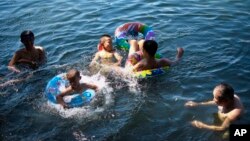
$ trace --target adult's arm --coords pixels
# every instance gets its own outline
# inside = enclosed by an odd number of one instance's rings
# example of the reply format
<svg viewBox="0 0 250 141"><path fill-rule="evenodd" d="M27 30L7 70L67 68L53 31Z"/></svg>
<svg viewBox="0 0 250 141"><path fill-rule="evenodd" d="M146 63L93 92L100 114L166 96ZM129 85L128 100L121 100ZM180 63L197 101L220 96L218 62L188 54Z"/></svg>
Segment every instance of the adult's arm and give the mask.
<svg viewBox="0 0 250 141"><path fill-rule="evenodd" d="M194 107L204 105L204 106L209 105L216 105L216 104L212 99L211 101L199 102L189 101L185 103L185 106L188 107Z"/></svg>
<svg viewBox="0 0 250 141"><path fill-rule="evenodd" d="M20 73L19 72L21 71L15 67L15 65L20 57L19 57L18 53L15 53L11 60L10 61L8 65L8 69L14 72Z"/></svg>

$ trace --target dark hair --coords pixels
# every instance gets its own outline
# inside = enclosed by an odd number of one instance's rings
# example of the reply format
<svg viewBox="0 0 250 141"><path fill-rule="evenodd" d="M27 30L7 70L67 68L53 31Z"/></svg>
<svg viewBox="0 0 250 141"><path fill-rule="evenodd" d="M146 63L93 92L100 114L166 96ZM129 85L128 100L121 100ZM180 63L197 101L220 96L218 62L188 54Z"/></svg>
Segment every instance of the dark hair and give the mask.
<svg viewBox="0 0 250 141"><path fill-rule="evenodd" d="M143 49L152 57L154 57L158 48L158 45L156 41L152 40L146 40L143 45Z"/></svg>
<svg viewBox="0 0 250 141"><path fill-rule="evenodd" d="M221 92L221 96L218 98L221 100L226 100L224 99L233 100L234 98L234 89L228 84L223 82L221 83L220 84L216 86L216 88L220 88L219 91Z"/></svg>
<svg viewBox="0 0 250 141"><path fill-rule="evenodd" d="M32 41L34 41L34 35L32 31L26 30L28 31L23 31L20 36L22 42L28 39Z"/></svg>
<svg viewBox="0 0 250 141"><path fill-rule="evenodd" d="M67 76L67 80L68 78L71 82L71 79L76 77L79 76L80 76L80 72L76 69L72 69L68 71L66 75Z"/></svg>
<svg viewBox="0 0 250 141"><path fill-rule="evenodd" d="M111 38L112 37L108 34L104 34L100 37L102 38L103 37L107 37Z"/></svg>

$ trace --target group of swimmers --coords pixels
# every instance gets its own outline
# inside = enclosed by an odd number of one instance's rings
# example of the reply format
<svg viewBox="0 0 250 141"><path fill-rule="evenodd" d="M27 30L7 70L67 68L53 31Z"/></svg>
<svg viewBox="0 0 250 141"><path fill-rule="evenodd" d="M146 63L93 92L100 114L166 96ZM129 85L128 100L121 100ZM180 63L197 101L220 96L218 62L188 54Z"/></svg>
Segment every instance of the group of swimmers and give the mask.
<svg viewBox="0 0 250 141"><path fill-rule="evenodd" d="M187 107L194 107L200 105L217 105L219 109L218 113L221 120L223 121L221 125L209 125L197 120L192 121L191 124L195 127L200 128L204 128L217 131L221 131L227 129L231 123L232 123L242 115L244 111L244 108L239 97L234 93L234 89L230 85L225 83L221 83L214 88L213 93L213 100L206 102L199 102L189 101L184 105ZM129 40L130 47L127 59L125 65L124 69L129 72L133 72L151 69L158 68L166 66L171 66L177 63L182 57L184 52L183 48L178 48L177 51L176 60L172 61L166 58L158 59L154 57L158 48L157 42L153 40L142 40ZM17 51L14 55L9 63L8 68L13 71L18 73L21 71L15 66L18 64L27 64L30 68L34 69L38 68L39 65L43 64L46 59L45 51L42 47L34 45L35 36L31 31L23 31L20 36L21 40L25 47ZM116 67L122 68L121 66L123 57L113 48L111 35L105 34L101 36L98 46L99 51L95 55L90 64L92 66L97 63L106 64L111 68ZM66 76L69 81L70 85L56 97L58 103L62 105L64 108L68 108L68 105L64 102L63 97L71 94L74 92L80 93L84 91L89 88L93 89L97 91L99 87L93 84L85 83L80 83L81 76L79 71L75 69L72 69L67 72Z"/></svg>
<svg viewBox="0 0 250 141"><path fill-rule="evenodd" d="M125 64L125 70L134 72L139 71L152 69L159 68L167 66L170 66L176 63L180 60L183 55L184 51L182 47L177 49L177 53L176 60L172 61L166 58L156 59L155 56L158 46L157 42L153 40L146 40L142 39L138 41L133 39L129 41L130 47L126 63ZM114 66L121 66L122 58L122 57L118 52L113 49L112 40L111 36L107 34L105 34L101 36L100 42L97 47L101 50L97 52L90 65L92 65L98 61L99 61L103 64L106 64Z"/></svg>

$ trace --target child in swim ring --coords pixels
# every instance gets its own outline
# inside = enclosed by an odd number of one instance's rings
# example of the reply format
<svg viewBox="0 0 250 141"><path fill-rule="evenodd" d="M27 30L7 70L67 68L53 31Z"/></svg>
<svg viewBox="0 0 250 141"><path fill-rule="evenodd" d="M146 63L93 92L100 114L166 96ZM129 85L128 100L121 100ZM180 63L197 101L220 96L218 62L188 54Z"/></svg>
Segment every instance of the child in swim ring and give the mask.
<svg viewBox="0 0 250 141"><path fill-rule="evenodd" d="M35 38L33 32L31 31L23 31L21 34L20 39L21 37L21 42L24 44L25 48L23 48L17 51L16 52L10 61L8 65L8 68L12 71L19 73L21 71L14 65L19 64L27 64L30 68L35 69L39 67L42 63L44 63L46 58L44 49L42 47L38 46L34 46L34 42Z"/></svg>
<svg viewBox="0 0 250 141"><path fill-rule="evenodd" d="M127 68L129 70L136 71L140 71L145 70L158 68L168 66L170 66L176 63L180 60L183 55L184 51L183 48L179 48L177 49L178 53L177 51L176 61L172 61L166 58L158 59L155 58L155 55L158 48L158 45L156 41L152 40L141 40L137 42L136 40L130 40L129 43L130 43L130 47L127 62L126 60L125 68Z"/></svg>
<svg viewBox="0 0 250 141"><path fill-rule="evenodd" d="M184 105L187 107L194 107L202 105L217 105L219 110L218 111L219 118L222 122L222 124L220 125L212 125L206 124L202 122L197 120L193 120L191 123L193 126L202 129L207 129L215 131L223 131L229 128L229 125L239 118L244 112L244 108L242 103L239 97L235 94L234 93L234 89L229 85L225 83L221 83L214 88L213 93L213 100L208 101L204 102L197 102L189 101Z"/></svg>
<svg viewBox="0 0 250 141"><path fill-rule="evenodd" d="M110 35L106 34L103 34L100 39L100 43L98 45L98 50L99 50L95 55L95 56L91 62L90 66L91 66L95 63L99 61L100 61L101 64L112 65L117 66L121 66L122 56L113 49L112 40Z"/></svg>
<svg viewBox="0 0 250 141"><path fill-rule="evenodd" d="M64 102L63 97L67 95L73 94L74 92L79 93L81 93L87 89L94 89L96 92L98 88L96 85L87 83L80 83L80 79L81 79L80 73L79 71L75 69L72 69L68 71L66 75L68 82L69 80L70 86L68 87L58 95L56 97L57 102L63 106L64 108L68 108L68 105Z"/></svg>

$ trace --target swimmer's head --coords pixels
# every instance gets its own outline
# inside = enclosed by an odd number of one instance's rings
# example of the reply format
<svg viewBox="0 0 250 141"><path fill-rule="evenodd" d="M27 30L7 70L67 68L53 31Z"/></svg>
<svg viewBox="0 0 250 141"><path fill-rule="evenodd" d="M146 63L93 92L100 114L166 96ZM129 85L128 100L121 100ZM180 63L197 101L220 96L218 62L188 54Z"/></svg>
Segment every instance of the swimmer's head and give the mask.
<svg viewBox="0 0 250 141"><path fill-rule="evenodd" d="M80 82L79 82L81 78L80 73L79 71L75 69L72 69L68 71L66 75L67 79L68 79L70 84L73 89L77 88L80 84Z"/></svg>
<svg viewBox="0 0 250 141"><path fill-rule="evenodd" d="M158 48L158 45L156 41L152 40L146 40L143 45L143 49L149 56L154 57Z"/></svg>
<svg viewBox="0 0 250 141"><path fill-rule="evenodd" d="M104 49L109 52L113 50L112 44L112 40L110 35L106 34L103 34L100 39L100 45L102 48L103 49Z"/></svg>
<svg viewBox="0 0 250 141"><path fill-rule="evenodd" d="M234 99L234 90L229 84L223 83L221 83L215 87L213 91L214 99L213 99L216 104L221 105L226 102L233 101Z"/></svg>
<svg viewBox="0 0 250 141"><path fill-rule="evenodd" d="M26 45L30 43L31 44L33 45L34 43L35 38L33 32L31 31L23 31L20 36L21 40L22 43Z"/></svg>

